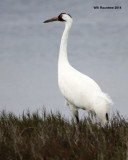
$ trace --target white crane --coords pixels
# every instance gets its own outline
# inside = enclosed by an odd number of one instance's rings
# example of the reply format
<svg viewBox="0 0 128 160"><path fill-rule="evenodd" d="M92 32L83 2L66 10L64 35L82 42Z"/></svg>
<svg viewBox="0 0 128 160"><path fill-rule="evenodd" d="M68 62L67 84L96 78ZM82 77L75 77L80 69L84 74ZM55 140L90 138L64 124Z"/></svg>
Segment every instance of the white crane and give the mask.
<svg viewBox="0 0 128 160"><path fill-rule="evenodd" d="M43 22L46 23L56 21L60 21L65 23L65 28L61 39L59 56L58 65L58 82L60 90L66 101L66 103L70 108L72 112L76 119L77 123L79 122L78 111L78 109L83 109L89 112L91 111L91 112L95 113L103 125L104 125L109 118L109 107L112 102L108 95L103 92L95 81L86 75L85 75L78 71L70 65L67 56L67 47L68 35L73 21L72 17L68 14L62 12L59 16L49 19Z"/></svg>

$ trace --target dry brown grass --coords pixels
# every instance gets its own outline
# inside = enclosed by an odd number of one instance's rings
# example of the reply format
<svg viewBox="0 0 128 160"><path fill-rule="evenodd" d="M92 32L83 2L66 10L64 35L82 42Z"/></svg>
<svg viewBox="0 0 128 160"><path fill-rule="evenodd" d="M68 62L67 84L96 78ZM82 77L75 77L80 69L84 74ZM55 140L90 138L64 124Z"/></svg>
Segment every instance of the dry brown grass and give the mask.
<svg viewBox="0 0 128 160"><path fill-rule="evenodd" d="M70 122L63 118L59 113L55 114L47 114L44 110L41 117L38 112L33 114L28 113L21 115L23 116L18 117L11 113L7 113L3 111L0 115L0 160L86 160L128 160L128 123L126 119L121 116L117 113L110 122L110 123L106 125L104 130L99 123L92 123L91 117L87 117L82 122L81 120L78 127L73 120Z"/></svg>

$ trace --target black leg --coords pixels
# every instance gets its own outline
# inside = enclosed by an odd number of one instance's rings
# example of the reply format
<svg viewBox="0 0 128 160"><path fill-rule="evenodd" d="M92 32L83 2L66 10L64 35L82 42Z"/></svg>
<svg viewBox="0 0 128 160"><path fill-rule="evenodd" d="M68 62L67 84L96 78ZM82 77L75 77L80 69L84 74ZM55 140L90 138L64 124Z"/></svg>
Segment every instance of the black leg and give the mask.
<svg viewBox="0 0 128 160"><path fill-rule="evenodd" d="M109 121L109 118L107 112L106 115L106 120Z"/></svg>
<svg viewBox="0 0 128 160"><path fill-rule="evenodd" d="M78 123L79 123L79 119L78 115L75 115L76 121Z"/></svg>
<svg viewBox="0 0 128 160"><path fill-rule="evenodd" d="M78 108L77 107L70 104L71 105L69 105L74 117L75 117L77 124L79 123Z"/></svg>

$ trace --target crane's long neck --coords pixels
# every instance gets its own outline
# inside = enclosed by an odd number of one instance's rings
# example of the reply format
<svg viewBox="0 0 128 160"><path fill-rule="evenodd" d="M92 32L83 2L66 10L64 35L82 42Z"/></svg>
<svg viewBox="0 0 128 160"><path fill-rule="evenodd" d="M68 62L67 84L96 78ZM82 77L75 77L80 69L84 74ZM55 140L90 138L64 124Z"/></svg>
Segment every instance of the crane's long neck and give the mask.
<svg viewBox="0 0 128 160"><path fill-rule="evenodd" d="M61 40L60 47L59 58L58 65L63 64L63 62L64 62L68 63L67 50L67 46L68 36L72 23L72 22L67 23L66 21L65 26L65 27Z"/></svg>

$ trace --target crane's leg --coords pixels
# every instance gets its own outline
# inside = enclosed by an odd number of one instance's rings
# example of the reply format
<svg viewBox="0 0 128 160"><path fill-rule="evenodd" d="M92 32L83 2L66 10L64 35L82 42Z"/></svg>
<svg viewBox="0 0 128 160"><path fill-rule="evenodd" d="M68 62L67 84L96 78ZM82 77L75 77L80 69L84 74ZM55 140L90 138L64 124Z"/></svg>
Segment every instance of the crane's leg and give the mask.
<svg viewBox="0 0 128 160"><path fill-rule="evenodd" d="M75 106L71 104L66 100L66 105L69 106L70 110L72 111L73 115L75 117L77 124L76 122L75 128L76 126L75 139L75 143L77 144L79 140L80 134L79 121L78 112L78 108Z"/></svg>
<svg viewBox="0 0 128 160"><path fill-rule="evenodd" d="M72 112L74 117L75 117L77 124L79 123L78 109L77 107L71 104L70 105L70 101L69 103L65 98L66 102L66 105L69 106L69 107Z"/></svg>
<svg viewBox="0 0 128 160"><path fill-rule="evenodd" d="M79 123L78 108L72 105L69 105L74 117L75 117L77 123Z"/></svg>
<svg viewBox="0 0 128 160"><path fill-rule="evenodd" d="M75 143L78 144L80 137L80 127L79 122L78 109L76 106L70 104L69 106L74 116L76 121L75 128L76 128L75 135Z"/></svg>

